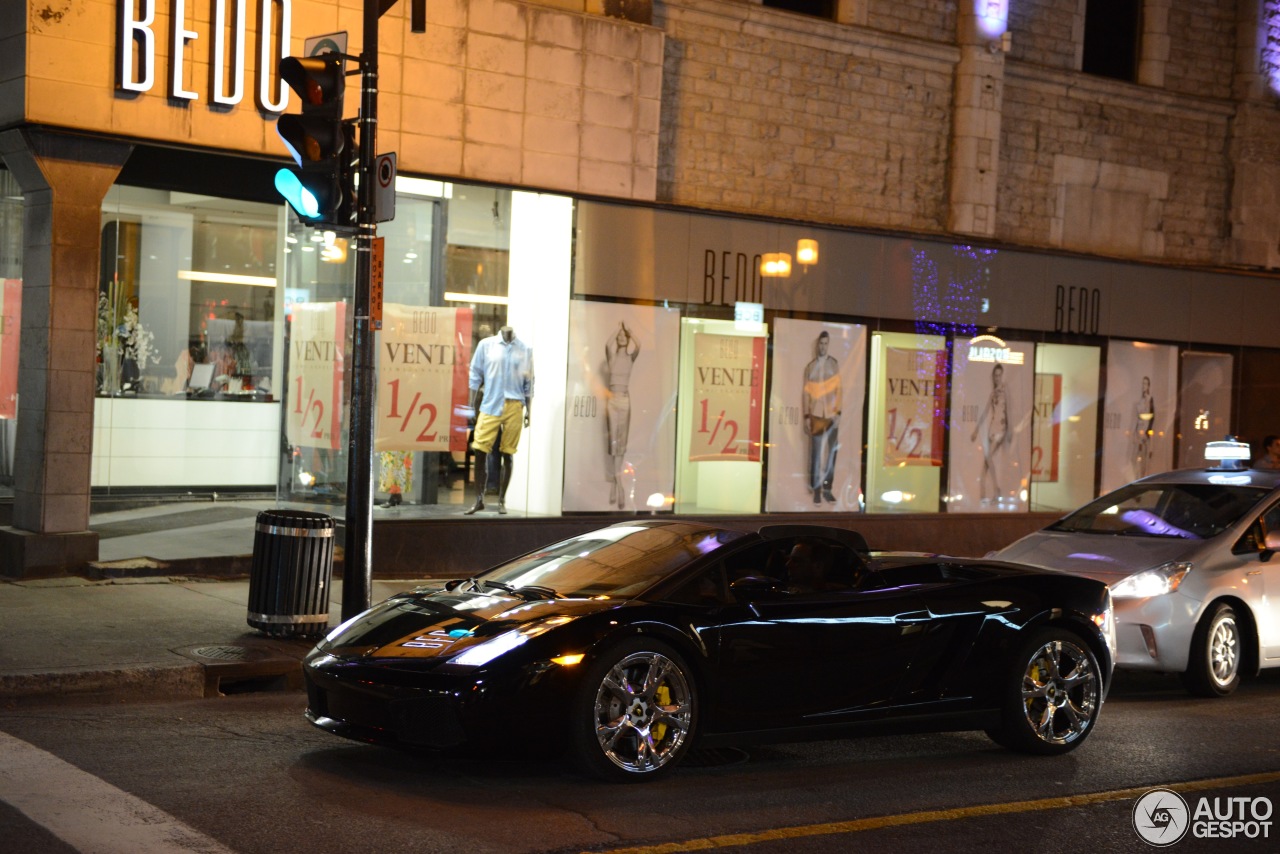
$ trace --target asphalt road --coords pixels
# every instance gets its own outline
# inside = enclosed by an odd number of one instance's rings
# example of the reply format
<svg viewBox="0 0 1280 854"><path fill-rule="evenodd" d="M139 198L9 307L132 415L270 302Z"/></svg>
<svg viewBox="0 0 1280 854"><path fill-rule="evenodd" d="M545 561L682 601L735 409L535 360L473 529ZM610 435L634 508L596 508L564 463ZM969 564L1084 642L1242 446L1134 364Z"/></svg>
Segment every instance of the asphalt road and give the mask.
<svg viewBox="0 0 1280 854"><path fill-rule="evenodd" d="M894 737L788 745L698 755L696 763L655 784L606 785L584 779L557 765L514 761L480 764L417 757L344 741L314 729L301 717L302 693L253 694L170 704L50 707L0 713L0 848L32 854L79 851L164 852L443 852L676 851L726 847L743 852L926 851L1151 851L1134 830L1131 814L1138 797L1154 786L1178 787L1190 807L1263 809L1280 803L1280 734L1275 707L1280 695L1280 675L1274 673L1222 701L1192 700L1173 679L1121 677L1090 740L1065 758L1030 758L1001 750L979 733ZM1279 813L1251 828L1258 838L1197 838L1190 833L1169 851L1225 852L1280 851Z"/></svg>

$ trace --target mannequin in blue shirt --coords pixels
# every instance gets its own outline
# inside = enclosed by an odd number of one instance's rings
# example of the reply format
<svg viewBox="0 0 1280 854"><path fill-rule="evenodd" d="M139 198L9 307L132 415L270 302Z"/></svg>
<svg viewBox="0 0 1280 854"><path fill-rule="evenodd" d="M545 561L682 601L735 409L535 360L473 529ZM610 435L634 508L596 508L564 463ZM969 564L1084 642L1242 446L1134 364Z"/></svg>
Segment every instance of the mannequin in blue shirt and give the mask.
<svg viewBox="0 0 1280 854"><path fill-rule="evenodd" d="M463 514L470 515L484 509L484 493L488 480L490 466L499 465L501 469L497 513L505 515L505 494L511 478L513 456L518 446L522 428L529 426L533 388L533 350L517 338L512 327L504 325L498 334L484 339L477 345L471 361L469 383L475 423L472 448L476 455L478 494L475 504ZM501 436L496 460L493 450Z"/></svg>

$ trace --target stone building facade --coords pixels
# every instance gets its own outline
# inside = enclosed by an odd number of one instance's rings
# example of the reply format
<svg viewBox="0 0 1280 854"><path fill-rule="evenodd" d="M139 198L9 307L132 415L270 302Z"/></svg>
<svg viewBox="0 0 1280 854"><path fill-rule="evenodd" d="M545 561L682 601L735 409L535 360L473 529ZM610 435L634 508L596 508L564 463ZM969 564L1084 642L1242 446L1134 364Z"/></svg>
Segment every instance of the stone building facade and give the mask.
<svg viewBox="0 0 1280 854"><path fill-rule="evenodd" d="M1277 0L1140 0L1132 74L1118 80L1085 71L1088 0L838 0L833 21L744 0L615 3L608 0L428 0L425 33L411 30L412 0L399 0L380 21L379 148L397 152L400 174L567 194L585 198L1056 253L1067 259L1114 259L1168 271L1173 282L1186 270L1240 273L1222 307L1240 317L1241 334L1212 339L1268 347L1270 319L1249 310L1280 269L1280 116ZM288 103L273 60L302 51L304 37L342 31L360 45L363 0L25 0L0 6L0 153L24 194L22 353L13 524L0 532L0 552L11 565L51 565L92 557L97 545L88 528L95 363L91 342L101 254L97 209L117 176L161 149L262 162L283 159L272 121ZM1241 363L1239 384L1274 390L1280 360L1264 353ZM1262 394L1237 407L1246 424L1276 418ZM1132 332L1170 340L1158 326ZM1152 298L1146 293L1117 301L1127 306ZM1200 305L1182 291L1186 314Z"/></svg>

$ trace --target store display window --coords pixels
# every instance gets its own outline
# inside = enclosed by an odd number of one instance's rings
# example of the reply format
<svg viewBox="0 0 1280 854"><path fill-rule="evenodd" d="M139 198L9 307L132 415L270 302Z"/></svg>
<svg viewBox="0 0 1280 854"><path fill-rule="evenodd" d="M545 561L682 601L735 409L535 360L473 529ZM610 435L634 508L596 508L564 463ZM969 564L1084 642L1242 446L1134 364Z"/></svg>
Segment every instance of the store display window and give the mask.
<svg viewBox="0 0 1280 854"><path fill-rule="evenodd" d="M945 435L945 408L948 366L945 340L942 336L885 332L872 335L869 393L866 508L868 512L938 512Z"/></svg>
<svg viewBox="0 0 1280 854"><path fill-rule="evenodd" d="M971 337L957 337L953 343L953 368L951 377L950 436L948 455L948 493L943 500L949 512L1026 512L1030 485L1032 445L1032 410L1034 395L1034 344L1024 341L1007 341L990 333Z"/></svg>
<svg viewBox="0 0 1280 854"><path fill-rule="evenodd" d="M760 323L740 325L736 321L688 318L681 320L678 418L677 423L675 513L760 513L763 475L763 443L767 325Z"/></svg>
<svg viewBox="0 0 1280 854"><path fill-rule="evenodd" d="M1098 430L1100 347L1054 344L1041 344L1036 347L1032 436L1030 510L1034 512L1066 512L1095 498L1095 470Z"/></svg>
<svg viewBox="0 0 1280 854"><path fill-rule="evenodd" d="M1201 467L1205 464L1205 447L1208 442L1222 439L1230 433L1230 418L1233 383L1234 359L1230 354L1186 351L1181 354L1181 380L1178 417L1179 454L1177 468Z"/></svg>
<svg viewBox="0 0 1280 854"><path fill-rule="evenodd" d="M1108 341L1106 372L1107 376L1102 429L1101 493L1109 492L1141 477L1173 469L1178 361L1176 347L1145 342Z"/></svg>

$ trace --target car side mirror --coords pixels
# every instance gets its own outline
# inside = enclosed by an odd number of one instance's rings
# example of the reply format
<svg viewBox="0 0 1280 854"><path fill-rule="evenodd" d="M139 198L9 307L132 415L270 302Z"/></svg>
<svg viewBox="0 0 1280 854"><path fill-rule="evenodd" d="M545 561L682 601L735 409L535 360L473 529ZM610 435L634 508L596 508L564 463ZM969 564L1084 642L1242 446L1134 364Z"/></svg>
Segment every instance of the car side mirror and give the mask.
<svg viewBox="0 0 1280 854"><path fill-rule="evenodd" d="M1280 531L1276 531L1267 533L1264 539L1263 547L1260 553L1260 560L1263 562L1268 562L1280 548Z"/></svg>
<svg viewBox="0 0 1280 854"><path fill-rule="evenodd" d="M787 589L779 579L765 576L746 576L736 580L730 584L731 593L737 601L742 602L779 599L787 595Z"/></svg>

